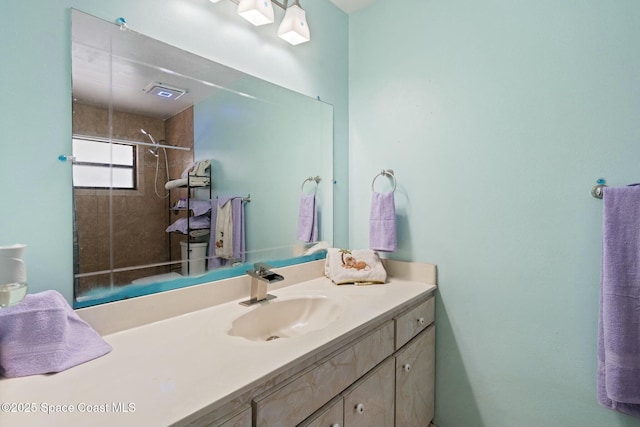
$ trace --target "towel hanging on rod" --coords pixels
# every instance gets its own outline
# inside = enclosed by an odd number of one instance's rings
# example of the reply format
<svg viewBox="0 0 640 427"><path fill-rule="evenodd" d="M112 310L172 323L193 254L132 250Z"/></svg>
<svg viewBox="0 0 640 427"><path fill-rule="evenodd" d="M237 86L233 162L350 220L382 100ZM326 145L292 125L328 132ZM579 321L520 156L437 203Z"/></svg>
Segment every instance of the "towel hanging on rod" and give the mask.
<svg viewBox="0 0 640 427"><path fill-rule="evenodd" d="M393 169L385 169L375 176L371 184L372 194L369 223L369 248L375 251L392 252L397 249L397 230L395 208L395 192L397 184ZM390 178L393 183L393 189L385 193L376 192L374 186L376 179L381 176L385 176Z"/></svg>
<svg viewBox="0 0 640 427"><path fill-rule="evenodd" d="M603 199L604 193L604 188L605 188L609 187L604 183L606 183L605 179L601 178L597 180L597 184L593 187L592 188L590 194L595 198L599 199ZM627 187L631 187L640 186L640 183L635 183L631 184L628 184Z"/></svg>
<svg viewBox="0 0 640 427"><path fill-rule="evenodd" d="M301 196L299 213L297 239L307 243L312 243L318 241L318 206L316 198L320 176L310 177L303 181L301 189ZM304 194L304 188L305 184L310 181L315 183L315 188L313 194Z"/></svg>
<svg viewBox="0 0 640 427"><path fill-rule="evenodd" d="M395 177L394 172L392 169L385 169L387 170L382 170L380 173L375 176L373 180L371 185L372 191L375 191L374 186L376 179L381 176L387 176L391 178L393 182L393 187L392 192L395 192L397 185L397 181Z"/></svg>
<svg viewBox="0 0 640 427"><path fill-rule="evenodd" d="M310 176L304 180L301 187L301 191L303 191L306 183L312 181L310 182L315 182L315 185L314 194L316 194L318 189L318 185L321 180L322 179L318 176L312 177Z"/></svg>

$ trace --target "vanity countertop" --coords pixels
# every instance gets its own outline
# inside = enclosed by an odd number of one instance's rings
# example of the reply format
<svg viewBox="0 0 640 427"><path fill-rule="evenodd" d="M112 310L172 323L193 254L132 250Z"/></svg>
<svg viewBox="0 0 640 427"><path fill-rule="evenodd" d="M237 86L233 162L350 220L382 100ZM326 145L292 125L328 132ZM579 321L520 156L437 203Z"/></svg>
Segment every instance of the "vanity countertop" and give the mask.
<svg viewBox="0 0 640 427"><path fill-rule="evenodd" d="M302 296L322 294L340 303L343 309L340 318L324 328L297 337L258 342L228 335L232 320L254 308L239 305L246 297L103 336L113 349L109 354L60 373L0 380L0 426L61 426L132 426L171 425L187 418L192 418L219 403L227 402L295 362L336 342L384 314L406 305L417 297L433 292L436 286L429 280L415 280L409 273L390 277L387 284L370 286L334 285L329 279L321 277L271 291L280 300Z"/></svg>

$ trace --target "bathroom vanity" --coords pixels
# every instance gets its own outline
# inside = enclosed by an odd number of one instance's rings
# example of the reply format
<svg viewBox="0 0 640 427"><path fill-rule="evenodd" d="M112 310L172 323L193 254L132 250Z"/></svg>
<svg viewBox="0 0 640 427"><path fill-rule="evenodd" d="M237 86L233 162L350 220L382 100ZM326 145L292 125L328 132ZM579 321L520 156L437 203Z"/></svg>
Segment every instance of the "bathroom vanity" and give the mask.
<svg viewBox="0 0 640 427"><path fill-rule="evenodd" d="M322 275L324 261L317 261L276 270L286 278L268 290L278 298L261 305L246 308L238 303L249 295L249 277L240 277L77 311L113 346L112 353L57 374L0 380L0 401L28 404L29 411L1 413L2 425L127 425L220 426L226 427L363 426L428 426L433 417L435 348L434 299L436 272L435 265L384 260L389 277L387 284L369 286L335 285ZM287 316L303 315L311 326L296 333L286 325ZM303 304L302 314L293 312ZM282 335L274 339L263 334Z"/></svg>

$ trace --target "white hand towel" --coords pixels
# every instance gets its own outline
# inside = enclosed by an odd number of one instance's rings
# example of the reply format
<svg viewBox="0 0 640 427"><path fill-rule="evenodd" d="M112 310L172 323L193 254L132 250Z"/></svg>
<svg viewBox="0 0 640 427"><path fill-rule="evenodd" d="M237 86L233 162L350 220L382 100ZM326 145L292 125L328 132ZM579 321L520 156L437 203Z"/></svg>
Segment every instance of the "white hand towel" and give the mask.
<svg viewBox="0 0 640 427"><path fill-rule="evenodd" d="M365 285L368 284L384 284L386 280L387 274L377 253L371 250L352 250L333 248L327 249L327 255L325 263L325 275L338 285L347 284Z"/></svg>
<svg viewBox="0 0 640 427"><path fill-rule="evenodd" d="M221 199L218 203L216 221L216 230L215 253L217 257L230 259L233 258L233 232L232 209L231 199Z"/></svg>

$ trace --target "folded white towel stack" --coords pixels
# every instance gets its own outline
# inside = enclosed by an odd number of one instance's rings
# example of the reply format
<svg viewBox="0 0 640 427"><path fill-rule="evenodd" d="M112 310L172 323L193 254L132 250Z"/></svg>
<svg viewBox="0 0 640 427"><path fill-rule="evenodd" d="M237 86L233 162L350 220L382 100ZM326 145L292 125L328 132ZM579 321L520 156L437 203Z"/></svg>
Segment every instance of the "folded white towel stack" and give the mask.
<svg viewBox="0 0 640 427"><path fill-rule="evenodd" d="M387 274L377 253L371 250L353 250L333 248L327 249L327 255L325 263L325 275L338 285L347 284L365 285L372 284L384 284L386 280Z"/></svg>

